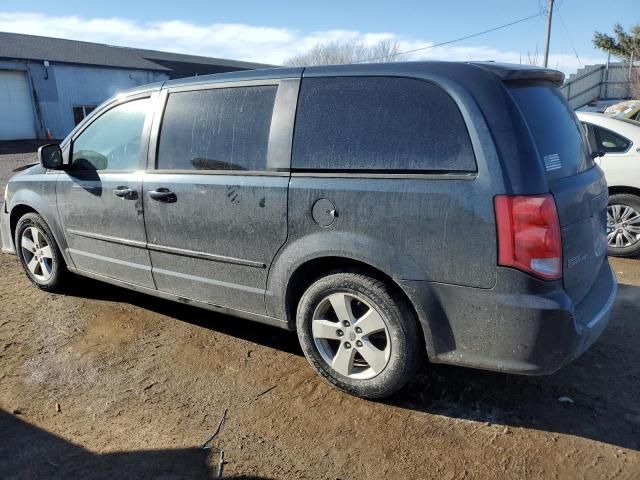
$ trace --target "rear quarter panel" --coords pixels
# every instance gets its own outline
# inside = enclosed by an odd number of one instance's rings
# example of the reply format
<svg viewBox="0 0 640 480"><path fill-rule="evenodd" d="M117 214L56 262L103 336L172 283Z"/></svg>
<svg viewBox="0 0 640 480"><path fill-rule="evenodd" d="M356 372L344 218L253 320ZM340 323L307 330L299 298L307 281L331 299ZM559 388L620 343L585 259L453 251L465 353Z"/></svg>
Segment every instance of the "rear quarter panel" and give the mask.
<svg viewBox="0 0 640 480"><path fill-rule="evenodd" d="M456 102L465 121L473 147L477 166L477 175L463 179L454 179L448 175L379 176L302 173L293 173L290 181L288 211L289 232L287 242L273 261L269 275L266 302L269 315L279 318L287 318L285 300L289 278L299 267L311 259L334 256L354 259L374 267L395 279L455 284L487 289L496 285L497 252L493 196L508 191L519 181L523 181L534 191L539 190L538 181L516 169L516 180L503 167L495 135L508 130L514 147L520 144L514 138L511 113L504 118L502 106L486 99L500 97L501 102L510 100L496 76L478 69L475 80L446 78L436 73L419 73L407 67L407 72L399 71L395 75L421 79L441 86ZM327 227L319 226L311 216L314 202L323 198L330 200L335 206L337 216L333 224ZM384 67L370 66L362 75L385 74ZM492 107L487 111L482 110L482 104ZM521 153L513 148L507 152Z"/></svg>
<svg viewBox="0 0 640 480"><path fill-rule="evenodd" d="M289 190L289 239L274 262L267 294L284 299L284 288L294 271L307 261L321 257L342 257L357 260L372 266L397 279L442 282L489 289L495 282L496 256L495 229L492 197L477 179L461 180L443 180L388 178L315 178L311 176L292 176ZM313 204L320 199L328 199L334 204L337 215L332 225L325 227L315 222L312 213ZM272 303L269 314L285 319L285 313Z"/></svg>

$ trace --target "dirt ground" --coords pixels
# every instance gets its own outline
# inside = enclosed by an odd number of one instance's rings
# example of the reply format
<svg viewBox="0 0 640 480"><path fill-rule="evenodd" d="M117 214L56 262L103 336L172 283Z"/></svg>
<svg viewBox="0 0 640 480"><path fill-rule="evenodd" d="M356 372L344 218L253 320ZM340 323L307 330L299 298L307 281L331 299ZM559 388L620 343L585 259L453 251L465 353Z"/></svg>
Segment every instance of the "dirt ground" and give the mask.
<svg viewBox="0 0 640 480"><path fill-rule="evenodd" d="M0 254L0 479L53 478L213 478L219 455L200 447L215 430L225 409L229 410L216 443L225 450L224 478L288 478L349 479L387 478L490 479L584 478L589 479L640 479L640 260L611 260L621 285L611 324L591 350L552 376L520 377L439 365L426 365L409 387L387 402L373 402L354 398L332 389L315 374L305 360L293 333L153 298L85 279L75 279L64 294L45 294L29 284L15 256ZM0 166L23 161L0 153ZM0 182L9 175L0 169Z"/></svg>

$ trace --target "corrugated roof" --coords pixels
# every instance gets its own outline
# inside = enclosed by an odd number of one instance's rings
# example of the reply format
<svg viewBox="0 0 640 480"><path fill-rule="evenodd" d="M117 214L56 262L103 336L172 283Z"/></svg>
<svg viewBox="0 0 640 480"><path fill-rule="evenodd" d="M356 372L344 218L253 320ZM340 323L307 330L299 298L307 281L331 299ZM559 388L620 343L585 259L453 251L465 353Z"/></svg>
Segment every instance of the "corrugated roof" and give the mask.
<svg viewBox="0 0 640 480"><path fill-rule="evenodd" d="M203 65L221 67L231 69L248 69L263 68L269 65L262 64L174 53L115 46L81 41L21 34L0 32L0 59L25 59L29 60L71 63L111 67L164 71L172 71L172 69L162 64L167 62L176 64Z"/></svg>

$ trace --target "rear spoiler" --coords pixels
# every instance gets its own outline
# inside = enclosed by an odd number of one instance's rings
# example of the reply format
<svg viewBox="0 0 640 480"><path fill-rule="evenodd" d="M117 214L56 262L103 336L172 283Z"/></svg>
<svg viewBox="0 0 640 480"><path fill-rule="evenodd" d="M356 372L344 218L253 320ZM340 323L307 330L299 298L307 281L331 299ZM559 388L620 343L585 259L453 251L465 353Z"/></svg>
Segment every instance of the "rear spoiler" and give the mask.
<svg viewBox="0 0 640 480"><path fill-rule="evenodd" d="M563 85L565 77L563 73L557 70L527 65L508 64L489 62L468 62L468 63L493 73L504 81L510 81L533 80L544 81L552 83L559 87Z"/></svg>

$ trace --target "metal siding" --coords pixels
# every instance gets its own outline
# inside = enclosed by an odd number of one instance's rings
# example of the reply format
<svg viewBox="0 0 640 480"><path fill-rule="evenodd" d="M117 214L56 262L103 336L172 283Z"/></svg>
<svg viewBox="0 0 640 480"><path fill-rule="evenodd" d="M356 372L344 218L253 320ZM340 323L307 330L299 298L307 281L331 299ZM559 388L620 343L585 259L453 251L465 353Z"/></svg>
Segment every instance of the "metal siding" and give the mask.
<svg viewBox="0 0 640 480"><path fill-rule="evenodd" d="M133 70L86 66L52 64L48 69L48 79L43 65L39 63L30 64L31 75L38 96L45 136L48 130L54 138L63 138L75 127L72 106L83 105L98 105L120 91L149 83L166 80L168 75L160 73L142 70Z"/></svg>

